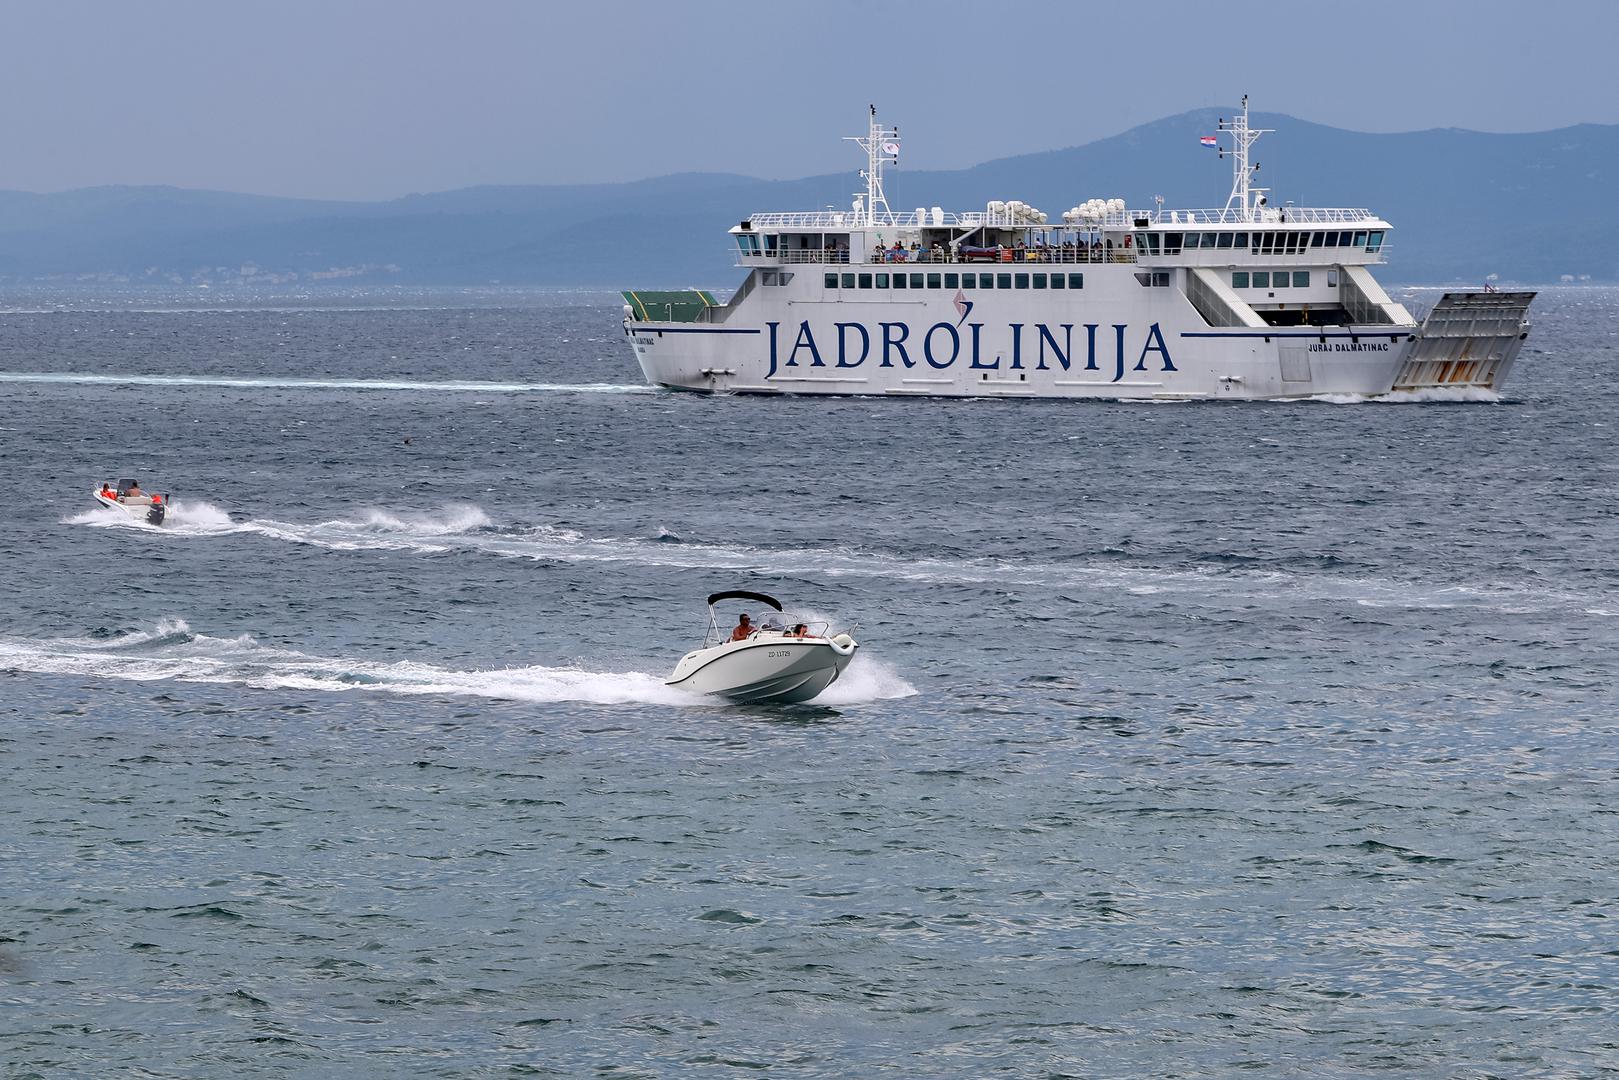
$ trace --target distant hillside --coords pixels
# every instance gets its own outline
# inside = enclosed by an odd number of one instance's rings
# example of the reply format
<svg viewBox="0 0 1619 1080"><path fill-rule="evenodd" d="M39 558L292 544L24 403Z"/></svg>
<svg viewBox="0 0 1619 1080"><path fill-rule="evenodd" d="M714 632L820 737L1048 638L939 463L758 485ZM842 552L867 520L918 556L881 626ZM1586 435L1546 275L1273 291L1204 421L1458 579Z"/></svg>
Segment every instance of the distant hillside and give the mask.
<svg viewBox="0 0 1619 1080"><path fill-rule="evenodd" d="M288 199L161 187L103 187L46 195L0 191L0 281L72 280L313 282L335 280L438 284L487 283L647 287L693 284L725 285L735 280L725 230L752 211L845 206L858 182L853 159L845 173L784 182L720 174L679 174L623 184L479 187L373 203ZM1394 222L1387 280L1411 282L1479 281L1491 273L1509 281L1619 280L1619 209L1608 195L1619 178L1619 125L1583 125L1548 132L1502 135L1448 129L1391 135L1357 134L1278 115L1262 115L1252 122L1278 130L1256 146L1260 183L1272 187L1274 204L1369 207ZM1020 198L1052 214L1092 197L1123 197L1133 207L1150 207L1158 194L1169 208L1222 206L1229 186L1229 164L1197 145L1197 136L1213 132L1218 111L1198 109L1079 147L1002 159L957 171L893 171L888 187L891 205L975 209L992 199Z"/></svg>

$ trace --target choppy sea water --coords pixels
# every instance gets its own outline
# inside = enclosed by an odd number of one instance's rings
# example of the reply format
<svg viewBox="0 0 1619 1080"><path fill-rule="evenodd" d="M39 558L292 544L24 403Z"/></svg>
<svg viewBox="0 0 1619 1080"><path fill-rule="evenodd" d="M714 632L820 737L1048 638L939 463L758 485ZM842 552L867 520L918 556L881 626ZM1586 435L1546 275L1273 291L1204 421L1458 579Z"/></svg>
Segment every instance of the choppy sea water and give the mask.
<svg viewBox="0 0 1619 1080"><path fill-rule="evenodd" d="M0 597L0 1055L9 1076L769 1077L1588 1076L1619 1074L1619 796L1616 396L1619 290L1546 290L1528 349L1501 401L1226 405L707 398L647 391L619 335L617 297L598 293L52 294L0 297L0 469L10 492ZM823 704L787 709L725 707L664 688L662 678L703 629L702 595L732 585L760 587L857 631L863 651ZM151 530L91 508L92 484L130 473L175 496L172 525Z"/></svg>

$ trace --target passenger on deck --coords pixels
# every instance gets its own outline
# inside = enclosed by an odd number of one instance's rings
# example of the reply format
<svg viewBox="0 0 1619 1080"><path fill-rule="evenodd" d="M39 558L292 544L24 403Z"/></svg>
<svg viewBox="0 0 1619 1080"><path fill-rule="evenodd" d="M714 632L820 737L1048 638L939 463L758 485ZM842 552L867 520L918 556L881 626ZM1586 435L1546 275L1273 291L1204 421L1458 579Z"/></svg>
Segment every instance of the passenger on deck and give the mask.
<svg viewBox="0 0 1619 1080"><path fill-rule="evenodd" d="M749 615L745 613L740 615L739 622L733 630L730 640L734 642L746 640L754 631Z"/></svg>
<svg viewBox="0 0 1619 1080"><path fill-rule="evenodd" d="M806 624L800 623L794 626L791 632L791 636L801 638L808 635Z"/></svg>
<svg viewBox="0 0 1619 1080"><path fill-rule="evenodd" d="M141 497L145 494L137 482L132 482L130 487L124 492L122 497L131 499Z"/></svg>

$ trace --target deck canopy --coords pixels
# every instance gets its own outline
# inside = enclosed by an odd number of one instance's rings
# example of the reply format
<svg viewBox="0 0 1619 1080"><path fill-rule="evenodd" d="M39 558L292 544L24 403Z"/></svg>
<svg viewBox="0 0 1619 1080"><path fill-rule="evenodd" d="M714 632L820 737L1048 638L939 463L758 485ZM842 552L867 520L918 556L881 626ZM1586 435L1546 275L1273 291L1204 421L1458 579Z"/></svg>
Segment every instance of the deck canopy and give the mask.
<svg viewBox="0 0 1619 1080"><path fill-rule="evenodd" d="M709 595L707 602L709 606L726 599L741 599L759 602L768 606L779 612L783 612L783 606L777 599L761 593L741 590L719 592Z"/></svg>

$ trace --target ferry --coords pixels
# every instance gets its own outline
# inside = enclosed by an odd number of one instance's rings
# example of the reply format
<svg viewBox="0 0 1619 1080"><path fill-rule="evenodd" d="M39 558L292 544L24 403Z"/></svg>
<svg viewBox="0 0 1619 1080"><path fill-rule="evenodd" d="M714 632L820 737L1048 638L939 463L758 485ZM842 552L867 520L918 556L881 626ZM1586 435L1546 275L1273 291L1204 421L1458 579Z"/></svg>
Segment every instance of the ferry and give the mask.
<svg viewBox="0 0 1619 1080"><path fill-rule="evenodd" d="M1202 140L1232 160L1233 182L1226 204L1219 209L1130 209L1121 197L1091 197L1060 213L1060 221L1018 199L989 201L983 211L951 212L937 206L894 212L884 196L884 170L899 161L898 130L879 123L874 105L865 136L850 138L866 153L865 186L847 210L752 213L729 230L745 279L724 304L707 291L625 291L623 328L648 383L674 389L723 393L1211 400L1297 399L1325 395L1381 396L1401 391L1452 390L1459 397L1500 391L1523 345L1533 291L1447 291L1421 319L1388 295L1372 273L1390 249L1391 224L1367 209L1276 206L1255 178L1249 150L1267 130L1250 127L1246 95L1239 112Z"/></svg>

